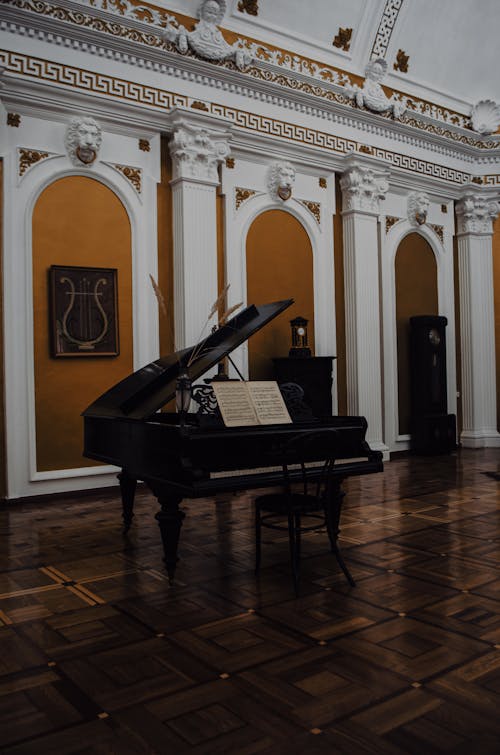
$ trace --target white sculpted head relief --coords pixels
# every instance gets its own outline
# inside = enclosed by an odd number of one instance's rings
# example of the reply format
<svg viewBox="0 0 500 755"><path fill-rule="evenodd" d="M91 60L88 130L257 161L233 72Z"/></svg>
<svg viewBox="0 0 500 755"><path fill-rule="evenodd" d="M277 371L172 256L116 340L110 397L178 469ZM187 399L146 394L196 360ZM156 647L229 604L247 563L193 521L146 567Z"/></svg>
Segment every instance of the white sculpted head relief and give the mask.
<svg viewBox="0 0 500 755"><path fill-rule="evenodd" d="M376 58L368 63L365 70L365 80L362 88L354 87L352 94L358 107L365 107L371 111L380 113L391 112L395 118L401 117L406 110L406 106L405 102L398 101L394 97L388 98L385 93L380 83L383 79L387 71L387 62L382 58Z"/></svg>
<svg viewBox="0 0 500 755"><path fill-rule="evenodd" d="M291 196L295 178L295 170L292 164L286 161L277 161L271 165L269 172L268 186L269 192L274 198L279 198L284 201L288 200Z"/></svg>
<svg viewBox="0 0 500 755"><path fill-rule="evenodd" d="M165 37L175 43L179 52L184 53L190 50L198 56L211 61L233 60L239 69L245 69L252 61L252 57L248 51L234 44L229 46L218 27L226 11L226 0L203 0L198 11L199 20L193 31L188 31L181 25L172 37L172 29L166 32Z"/></svg>
<svg viewBox="0 0 500 755"><path fill-rule="evenodd" d="M68 155L73 165L79 166L84 165L89 166L93 164L97 158L102 140L102 131L100 126L91 116L77 116L72 118L67 128L65 142Z"/></svg>
<svg viewBox="0 0 500 755"><path fill-rule="evenodd" d="M410 223L415 226L425 224L427 217L430 201L429 197L425 192L415 191L408 194L408 218Z"/></svg>

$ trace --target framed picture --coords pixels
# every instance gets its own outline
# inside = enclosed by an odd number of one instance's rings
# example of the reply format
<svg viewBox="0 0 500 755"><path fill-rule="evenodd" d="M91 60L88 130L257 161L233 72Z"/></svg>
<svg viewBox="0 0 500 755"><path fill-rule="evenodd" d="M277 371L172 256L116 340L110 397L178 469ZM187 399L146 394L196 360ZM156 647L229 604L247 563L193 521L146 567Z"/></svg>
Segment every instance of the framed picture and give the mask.
<svg viewBox="0 0 500 755"><path fill-rule="evenodd" d="M51 352L53 357L68 357L115 356L119 354L117 291L117 270L109 268L96 268L61 266L53 265L49 270L50 312Z"/></svg>

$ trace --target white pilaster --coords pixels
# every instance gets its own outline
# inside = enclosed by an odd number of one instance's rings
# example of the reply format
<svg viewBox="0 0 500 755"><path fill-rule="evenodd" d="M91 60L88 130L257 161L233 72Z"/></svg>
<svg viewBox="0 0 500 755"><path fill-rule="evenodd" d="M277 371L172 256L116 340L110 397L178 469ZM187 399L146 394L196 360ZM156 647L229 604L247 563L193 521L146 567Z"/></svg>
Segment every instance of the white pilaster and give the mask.
<svg viewBox="0 0 500 755"><path fill-rule="evenodd" d="M463 426L461 436L461 443L467 447L500 446L500 435L497 430L496 396L495 336L492 247L492 221L499 212L499 204L492 195L471 184L466 187L463 197L456 205L460 291L462 366Z"/></svg>
<svg viewBox="0 0 500 755"><path fill-rule="evenodd" d="M173 131L170 147L173 163L173 178L171 182L173 195L174 286L175 340L177 349L196 344L202 336L203 327L218 294L217 277L216 191L219 184L218 166L229 154L229 131L207 125L198 117L181 113L172 121Z"/></svg>
<svg viewBox="0 0 500 755"><path fill-rule="evenodd" d="M346 160L346 169L340 183L343 193L344 273L346 317L347 399L349 414L365 416L368 422L367 439L372 448L388 453L388 449L383 439L381 336L379 282L379 240L378 225L379 203L385 196L388 189L388 170L378 167L375 162L351 156Z"/></svg>

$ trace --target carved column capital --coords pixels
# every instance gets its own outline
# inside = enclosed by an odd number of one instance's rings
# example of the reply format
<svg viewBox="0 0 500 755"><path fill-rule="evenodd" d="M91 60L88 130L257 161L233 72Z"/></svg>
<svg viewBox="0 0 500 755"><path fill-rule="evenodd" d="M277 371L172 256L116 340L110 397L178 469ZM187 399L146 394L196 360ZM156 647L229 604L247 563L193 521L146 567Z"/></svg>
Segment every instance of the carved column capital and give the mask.
<svg viewBox="0 0 500 755"><path fill-rule="evenodd" d="M379 212L380 201L385 199L389 186L387 179L388 171L382 171L358 162L351 161L347 169L342 176L340 183L343 194L343 212L350 211L361 211L375 214Z"/></svg>
<svg viewBox="0 0 500 755"><path fill-rule="evenodd" d="M173 163L173 179L197 179L202 181L218 183L218 166L230 155L229 139L231 134L227 131L221 131L191 123L186 120L178 120L175 125L169 145Z"/></svg>
<svg viewBox="0 0 500 755"><path fill-rule="evenodd" d="M500 211L500 204L495 196L483 193L476 187L467 187L462 198L456 203L457 228L458 234L492 234L493 230L492 223Z"/></svg>

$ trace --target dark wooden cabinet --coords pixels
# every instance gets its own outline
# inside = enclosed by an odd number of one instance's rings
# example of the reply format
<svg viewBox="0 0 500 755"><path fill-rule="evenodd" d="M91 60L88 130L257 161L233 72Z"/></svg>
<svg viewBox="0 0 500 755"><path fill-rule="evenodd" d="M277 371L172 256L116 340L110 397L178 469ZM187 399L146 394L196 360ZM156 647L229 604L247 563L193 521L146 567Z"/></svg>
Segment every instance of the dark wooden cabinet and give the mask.
<svg viewBox="0 0 500 755"><path fill-rule="evenodd" d="M275 378L279 384L290 382L297 383L304 391L304 401L311 409L314 415L319 417L332 415L332 374L334 357L325 356L323 357L282 357L273 359Z"/></svg>
<svg viewBox="0 0 500 755"><path fill-rule="evenodd" d="M418 453L446 453L456 447L456 417L447 413L446 333L447 317L433 316L411 316L410 321L411 392L411 421L412 449Z"/></svg>

